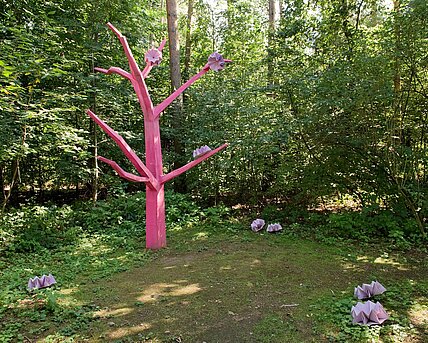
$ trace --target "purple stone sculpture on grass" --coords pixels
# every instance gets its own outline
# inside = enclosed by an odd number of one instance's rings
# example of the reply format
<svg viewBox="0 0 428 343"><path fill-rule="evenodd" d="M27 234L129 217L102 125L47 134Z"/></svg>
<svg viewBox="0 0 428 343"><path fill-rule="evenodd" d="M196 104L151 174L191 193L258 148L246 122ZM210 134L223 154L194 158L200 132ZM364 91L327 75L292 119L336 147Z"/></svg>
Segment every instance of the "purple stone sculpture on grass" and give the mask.
<svg viewBox="0 0 428 343"><path fill-rule="evenodd" d="M251 230L254 232L258 232L262 230L265 224L265 221L262 219L255 219L251 224Z"/></svg>
<svg viewBox="0 0 428 343"><path fill-rule="evenodd" d="M201 147L194 150L193 153L193 157L195 158L203 155L208 152L212 150L209 146L205 145Z"/></svg>
<svg viewBox="0 0 428 343"><path fill-rule="evenodd" d="M274 233L278 232L282 230L282 226L278 223L273 223L275 224L269 224L267 228L267 232L272 233Z"/></svg>
<svg viewBox="0 0 428 343"><path fill-rule="evenodd" d="M54 284L56 283L56 281L52 274L48 274L50 275L44 275L39 278L37 275L35 278L30 278L28 282L28 289L31 290L36 289L49 287Z"/></svg>
<svg viewBox="0 0 428 343"><path fill-rule="evenodd" d="M362 286L358 286L355 288L354 295L359 299L367 299L372 297L372 296L381 294L386 291L386 289L383 285L376 281L372 281L371 284L362 284Z"/></svg>
<svg viewBox="0 0 428 343"><path fill-rule="evenodd" d="M367 303L358 302L357 305L352 307L351 312L354 324L367 325L374 325L381 324L390 317L388 315L382 306L379 302L374 303L370 301L365 302Z"/></svg>

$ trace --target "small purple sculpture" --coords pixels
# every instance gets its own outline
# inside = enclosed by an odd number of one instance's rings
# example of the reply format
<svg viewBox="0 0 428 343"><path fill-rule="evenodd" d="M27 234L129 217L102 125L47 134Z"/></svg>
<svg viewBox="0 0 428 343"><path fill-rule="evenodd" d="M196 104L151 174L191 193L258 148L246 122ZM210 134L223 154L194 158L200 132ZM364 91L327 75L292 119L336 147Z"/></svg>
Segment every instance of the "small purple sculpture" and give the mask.
<svg viewBox="0 0 428 343"><path fill-rule="evenodd" d="M209 146L205 145L193 151L193 157L195 158L203 155L208 152L212 150Z"/></svg>
<svg viewBox="0 0 428 343"><path fill-rule="evenodd" d="M50 287L52 285L56 283L56 281L52 274L47 275L49 276L44 275L40 277L30 278L28 282L28 289L30 290L34 289Z"/></svg>
<svg viewBox="0 0 428 343"><path fill-rule="evenodd" d="M251 224L251 230L254 232L258 232L262 230L265 224L265 221L262 219L255 219Z"/></svg>
<svg viewBox="0 0 428 343"><path fill-rule="evenodd" d="M362 284L362 286L357 286L354 291L354 295L359 299L366 299L370 298L375 295L381 294L386 291L386 289L383 285L376 281L372 281L371 284Z"/></svg>
<svg viewBox="0 0 428 343"><path fill-rule="evenodd" d="M363 325L372 325L381 324L390 317L388 315L382 306L379 302L374 303L370 301L365 302L367 303L358 302L356 306L353 306L351 310L351 314L353 318L353 323Z"/></svg>
<svg viewBox="0 0 428 343"><path fill-rule="evenodd" d="M159 50L155 48L153 48L148 51L147 51L145 55L145 62L153 66L156 66L160 64L162 60L162 52Z"/></svg>
<svg viewBox="0 0 428 343"><path fill-rule="evenodd" d="M208 60L208 64L211 70L213 70L217 72L224 69L225 64L226 62L223 57L222 55L217 52L215 52L209 56Z"/></svg>
<svg viewBox="0 0 428 343"><path fill-rule="evenodd" d="M274 233L278 232L282 230L282 226L278 223L273 223L275 224L269 224L267 228L267 232L272 233Z"/></svg>

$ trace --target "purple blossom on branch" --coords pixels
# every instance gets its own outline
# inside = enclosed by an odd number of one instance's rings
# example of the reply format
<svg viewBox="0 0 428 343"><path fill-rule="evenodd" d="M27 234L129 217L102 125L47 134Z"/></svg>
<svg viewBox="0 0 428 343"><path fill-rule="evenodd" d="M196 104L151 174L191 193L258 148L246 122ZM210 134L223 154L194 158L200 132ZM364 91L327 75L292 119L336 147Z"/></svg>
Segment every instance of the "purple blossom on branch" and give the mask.
<svg viewBox="0 0 428 343"><path fill-rule="evenodd" d="M262 230L265 224L265 221L262 219L255 219L251 224L251 229L253 232L257 232Z"/></svg>
<svg viewBox="0 0 428 343"><path fill-rule="evenodd" d="M56 283L56 281L52 274L48 274L50 275L44 275L39 278L37 275L35 278L30 278L28 282L28 289L30 290L34 289L50 287L52 285Z"/></svg>
<svg viewBox="0 0 428 343"><path fill-rule="evenodd" d="M357 286L354 291L354 295L359 299L367 299L372 297L372 296L381 294L386 291L386 288L381 284L377 281L372 281L371 284L362 284L362 286Z"/></svg>
<svg viewBox="0 0 428 343"><path fill-rule="evenodd" d="M162 60L162 52L159 50L155 48L151 48L153 49L148 50L145 55L145 59L146 63L150 63L152 65L159 65Z"/></svg>
<svg viewBox="0 0 428 343"><path fill-rule="evenodd" d="M217 72L224 69L225 64L226 62L223 57L222 55L217 52L215 52L209 56L208 60L208 64L211 70L213 70Z"/></svg>
<svg viewBox="0 0 428 343"><path fill-rule="evenodd" d="M379 302L374 303L370 301L365 302L367 303L358 302L357 305L352 307L351 312L354 324L367 325L372 325L381 324L390 317L388 315L382 306Z"/></svg>
<svg viewBox="0 0 428 343"><path fill-rule="evenodd" d="M205 145L201 147L194 150L193 153L193 157L195 158L200 156L212 150L209 146Z"/></svg>
<svg viewBox="0 0 428 343"><path fill-rule="evenodd" d="M282 226L278 223L273 223L275 224L269 224L267 228L267 232L272 233L274 233L278 232L282 230Z"/></svg>

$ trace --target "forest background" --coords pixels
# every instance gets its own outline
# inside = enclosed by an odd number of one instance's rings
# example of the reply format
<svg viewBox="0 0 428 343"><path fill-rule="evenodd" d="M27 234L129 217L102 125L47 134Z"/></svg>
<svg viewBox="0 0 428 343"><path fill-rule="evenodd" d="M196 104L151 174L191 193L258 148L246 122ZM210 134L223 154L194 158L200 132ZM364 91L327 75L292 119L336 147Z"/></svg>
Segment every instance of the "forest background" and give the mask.
<svg viewBox="0 0 428 343"><path fill-rule="evenodd" d="M223 202L276 210L282 208L282 219L292 222L300 217L302 209L327 209L333 198L354 208L346 217L330 216L330 229L346 235L378 235L404 242L426 238L428 174L428 71L428 6L425 0L399 1L359 0L219 1L186 0L179 2L179 29L181 45L182 83L199 70L214 50L234 61L223 72L209 74L186 91L180 112L166 111L160 120L165 170L171 170L175 161L189 161L194 149L206 144L215 147L227 140L229 148L185 175L185 180L170 186L207 205ZM0 6L0 129L0 181L2 188L2 210L6 213L19 206L52 201L61 204L75 199L107 197L145 189L118 178L110 167L96 163L97 154L111 158L131 172L132 167L121 152L94 124L85 113L86 107L94 110L125 138L138 155L144 157L143 119L135 94L126 79L94 73L94 67L127 66L121 46L105 25L108 20L126 35L137 61L144 66L144 52L167 36L164 1L128 0L71 1L3 0ZM170 92L168 52L165 48L164 60L147 80L154 102L159 104Z"/></svg>

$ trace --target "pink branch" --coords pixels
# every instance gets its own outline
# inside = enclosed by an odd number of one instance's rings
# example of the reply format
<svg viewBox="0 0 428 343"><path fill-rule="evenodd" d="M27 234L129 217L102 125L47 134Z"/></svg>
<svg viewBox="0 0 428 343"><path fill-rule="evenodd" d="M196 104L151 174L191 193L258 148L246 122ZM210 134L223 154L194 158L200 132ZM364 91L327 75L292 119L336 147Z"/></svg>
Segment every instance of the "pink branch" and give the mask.
<svg viewBox="0 0 428 343"><path fill-rule="evenodd" d="M155 107L153 112L154 114L154 118L157 118L160 114L168 106L186 89L196 81L202 76L209 71L209 68L208 63L202 70L182 85L161 103Z"/></svg>
<svg viewBox="0 0 428 343"><path fill-rule="evenodd" d="M121 34L111 23L107 23L107 25L114 33L118 38L122 45L130 67L131 73L135 81L133 84L135 90L142 109L145 116L152 117L153 105L148 92L146 84L144 83L144 79L132 53L127 41L126 37Z"/></svg>
<svg viewBox="0 0 428 343"><path fill-rule="evenodd" d="M158 182L150 171L139 158L122 137L115 131L111 128L91 111L89 108L86 112L100 127L102 130L112 138L130 161L141 175L148 177L149 184L155 189L159 186Z"/></svg>
<svg viewBox="0 0 428 343"><path fill-rule="evenodd" d="M138 75L141 73L139 68L132 53L127 41L126 37L122 35L120 31L115 28L109 21L107 25L115 34L117 36L123 47L125 54L127 57L131 71L134 76Z"/></svg>
<svg viewBox="0 0 428 343"><path fill-rule="evenodd" d="M166 43L166 39L163 39L159 47L158 48L159 51L162 51Z"/></svg>
<svg viewBox="0 0 428 343"><path fill-rule="evenodd" d="M108 159L98 155L97 159L108 164L123 178L130 181L135 182L149 182L149 178L145 177L138 176L131 173L125 171L114 161Z"/></svg>
<svg viewBox="0 0 428 343"><path fill-rule="evenodd" d="M149 63L150 64L146 64L146 65L143 71L142 70L142 75L143 79L147 78L148 75L153 67L153 65ZM162 51L165 45L166 41L165 38L161 43L159 47L158 48L159 51Z"/></svg>
<svg viewBox="0 0 428 343"><path fill-rule="evenodd" d="M161 182L163 184L182 174L183 173L197 165L205 160L228 146L228 144L226 143L215 149L206 153L194 160L190 162L184 166L177 169L167 174L162 177Z"/></svg>
<svg viewBox="0 0 428 343"><path fill-rule="evenodd" d="M133 82L134 80L131 74L120 68L116 67L110 67L108 70L101 68L96 67L95 70L96 71L109 75L113 73L117 74Z"/></svg>

